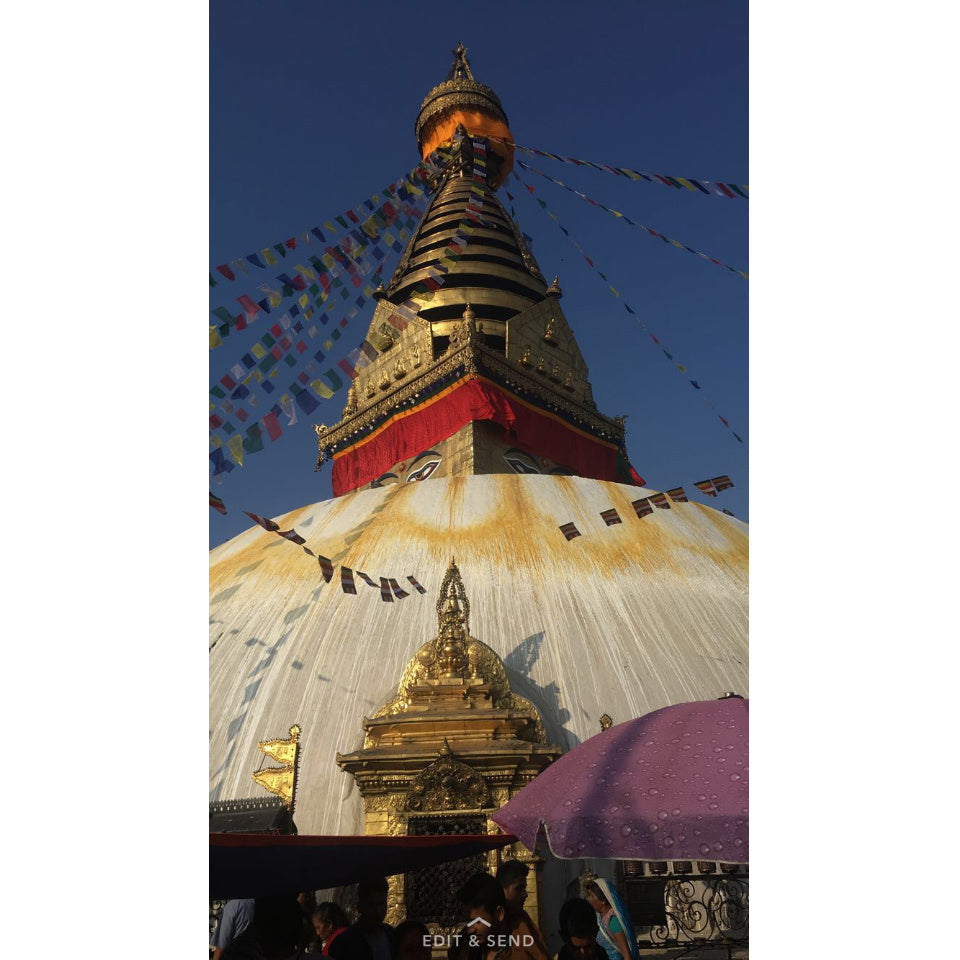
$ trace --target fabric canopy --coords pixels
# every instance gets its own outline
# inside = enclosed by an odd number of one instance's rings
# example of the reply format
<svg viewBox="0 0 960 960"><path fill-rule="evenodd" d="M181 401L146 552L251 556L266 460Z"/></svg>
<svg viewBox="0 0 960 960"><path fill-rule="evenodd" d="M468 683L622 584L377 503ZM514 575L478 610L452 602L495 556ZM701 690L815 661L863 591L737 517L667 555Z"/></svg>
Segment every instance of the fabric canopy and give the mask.
<svg viewBox="0 0 960 960"><path fill-rule="evenodd" d="M505 829L514 833L532 850L542 823L553 854L564 859L584 858L662 860L702 860L748 863L748 700L733 697L676 704L610 728L587 740L557 760L518 793L491 818Z"/></svg>
<svg viewBox="0 0 960 960"><path fill-rule="evenodd" d="M418 455L472 421L492 421L504 427L513 442L568 467L580 476L604 480L617 480L618 449L616 445L578 429L554 414L527 403L486 378L472 376L463 378L413 408L399 411L372 433L348 448L333 455L333 494L339 496L374 480L398 461Z"/></svg>
<svg viewBox="0 0 960 960"><path fill-rule="evenodd" d="M478 854L516 842L516 837L507 834L493 835L396 837L359 836L306 836L210 833L209 896L213 900L280 896L350 884L367 878L384 877Z"/></svg>

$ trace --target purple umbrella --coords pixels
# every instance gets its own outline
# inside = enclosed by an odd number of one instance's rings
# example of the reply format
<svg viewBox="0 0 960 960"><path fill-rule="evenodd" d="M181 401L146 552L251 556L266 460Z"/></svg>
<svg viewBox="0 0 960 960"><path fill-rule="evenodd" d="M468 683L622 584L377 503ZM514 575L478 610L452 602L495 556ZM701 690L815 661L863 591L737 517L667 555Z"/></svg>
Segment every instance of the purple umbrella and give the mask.
<svg viewBox="0 0 960 960"><path fill-rule="evenodd" d="M542 823L553 855L566 859L594 857L598 858L657 860L703 860L748 863L748 701L735 696L723 699L676 704L618 725L587 740L557 760L492 816L494 820L532 850Z"/></svg>

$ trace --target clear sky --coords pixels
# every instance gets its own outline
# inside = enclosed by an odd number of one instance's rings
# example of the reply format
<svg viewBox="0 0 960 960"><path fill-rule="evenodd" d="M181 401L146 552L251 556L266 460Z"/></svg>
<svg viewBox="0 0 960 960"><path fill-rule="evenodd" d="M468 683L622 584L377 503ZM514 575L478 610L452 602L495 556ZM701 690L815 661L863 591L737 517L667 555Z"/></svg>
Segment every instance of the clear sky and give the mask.
<svg viewBox="0 0 960 960"><path fill-rule="evenodd" d="M349 5L212 0L211 9L210 114L210 267L271 245L355 205L414 166L418 158L413 128L419 105L430 88L445 78L456 42L464 41L476 79L493 87L501 99L517 142L562 155L675 176L748 183L747 4L742 2L494 3L483 6L416 2ZM688 374L679 373L525 190L511 178L506 187L544 275L560 277L564 309L586 359L598 406L605 414L627 414L627 448L634 467L655 490L681 485L694 495L693 480L728 473L737 486L709 502L747 520L748 282L687 252L666 245L519 167L524 177ZM748 273L748 202L690 193L546 160L529 160L544 171L652 228ZM345 401L342 392L289 430L211 488L227 503L227 517L211 512L210 543L215 546L249 526L244 510L272 516L331 496L329 466L315 474L316 444L311 422L335 423ZM211 353L211 384L228 370L268 327L264 317ZM270 276L253 268L247 283L221 284L211 292L211 307L226 304ZM346 329L334 361L364 338L373 304ZM717 417L725 417L746 443L738 444Z"/></svg>

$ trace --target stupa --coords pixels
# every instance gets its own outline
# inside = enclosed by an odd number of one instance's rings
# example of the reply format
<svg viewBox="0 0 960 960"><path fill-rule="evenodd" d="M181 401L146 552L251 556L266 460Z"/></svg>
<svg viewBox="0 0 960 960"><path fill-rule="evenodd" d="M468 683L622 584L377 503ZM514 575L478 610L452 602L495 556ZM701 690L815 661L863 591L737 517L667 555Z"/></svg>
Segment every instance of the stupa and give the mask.
<svg viewBox="0 0 960 960"><path fill-rule="evenodd" d="M210 553L210 786L212 802L265 796L253 776L264 756L258 745L298 727L295 819L299 832L317 834L432 832L496 829L488 815L556 756L602 728L677 702L747 693L748 530L742 522L701 504L661 499L666 508L646 513L635 505L652 494L629 464L623 422L597 410L583 355L561 305L559 278L549 283L495 192L512 163L512 135L500 100L490 88L475 81L462 44L446 79L426 95L414 126L422 157L441 147L448 160L435 182L428 210L378 299L367 335L379 355L356 375L339 422L317 425L320 469L333 469L334 497L275 517L281 530L294 530L336 568L329 582L303 550L256 526ZM530 906L559 906L578 865L510 847L489 860L519 856L533 863ZM423 878L391 880L391 917L427 902ZM468 242L451 258L450 243L469 224Z"/></svg>

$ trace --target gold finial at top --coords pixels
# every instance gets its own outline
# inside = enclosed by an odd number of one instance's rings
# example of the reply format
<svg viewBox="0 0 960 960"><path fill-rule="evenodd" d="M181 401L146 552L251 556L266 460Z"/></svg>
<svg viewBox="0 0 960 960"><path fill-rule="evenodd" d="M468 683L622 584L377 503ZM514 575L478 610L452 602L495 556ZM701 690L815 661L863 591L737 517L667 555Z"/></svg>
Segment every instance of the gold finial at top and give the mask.
<svg viewBox="0 0 960 960"><path fill-rule="evenodd" d="M465 78L472 80L474 79L467 57L467 50L461 41L452 52L454 56L454 61L449 73L446 80Z"/></svg>
<svg viewBox="0 0 960 960"><path fill-rule="evenodd" d="M600 717L600 723L601 731L604 731L608 729L613 725L613 721L609 714L605 713Z"/></svg>

